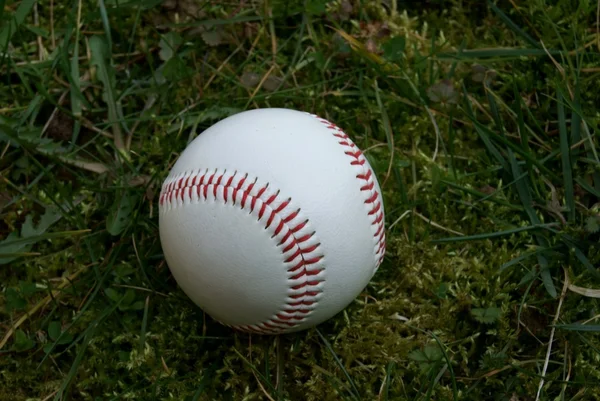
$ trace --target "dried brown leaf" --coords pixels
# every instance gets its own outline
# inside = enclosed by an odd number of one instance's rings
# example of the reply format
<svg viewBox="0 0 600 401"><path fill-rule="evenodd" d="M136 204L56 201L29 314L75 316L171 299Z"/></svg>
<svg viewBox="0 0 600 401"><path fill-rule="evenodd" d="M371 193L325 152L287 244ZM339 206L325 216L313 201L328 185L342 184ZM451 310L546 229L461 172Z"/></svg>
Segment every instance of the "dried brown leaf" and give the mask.
<svg viewBox="0 0 600 401"><path fill-rule="evenodd" d="M454 87L454 86L450 80L443 80L428 88L427 91L428 96L433 102L445 104L456 104L458 100L458 95Z"/></svg>
<svg viewBox="0 0 600 401"><path fill-rule="evenodd" d="M203 40L207 45L212 46L217 46L223 43L224 41L224 36L222 30L218 29L213 29L215 30L209 30L202 33L201 36Z"/></svg>
<svg viewBox="0 0 600 401"><path fill-rule="evenodd" d="M244 72L240 78L240 83L244 86L251 89L256 87L260 81L262 77L258 74L253 72L247 71L245 72Z"/></svg>

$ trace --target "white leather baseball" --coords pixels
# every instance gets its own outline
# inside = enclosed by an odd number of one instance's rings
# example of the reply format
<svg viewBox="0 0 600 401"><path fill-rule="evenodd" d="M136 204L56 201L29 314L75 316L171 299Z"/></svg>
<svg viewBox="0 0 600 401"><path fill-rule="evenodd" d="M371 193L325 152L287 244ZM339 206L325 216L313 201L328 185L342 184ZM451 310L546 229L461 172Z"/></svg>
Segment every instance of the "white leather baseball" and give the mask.
<svg viewBox="0 0 600 401"><path fill-rule="evenodd" d="M160 238L167 263L175 279L187 296L213 318L223 324L243 331L270 334L298 331L318 324L332 317L353 301L366 286L381 263L385 252L384 209L380 188L372 168L362 153L339 127L312 114L288 109L257 109L236 114L218 122L196 137L179 157L162 186L159 210Z"/></svg>

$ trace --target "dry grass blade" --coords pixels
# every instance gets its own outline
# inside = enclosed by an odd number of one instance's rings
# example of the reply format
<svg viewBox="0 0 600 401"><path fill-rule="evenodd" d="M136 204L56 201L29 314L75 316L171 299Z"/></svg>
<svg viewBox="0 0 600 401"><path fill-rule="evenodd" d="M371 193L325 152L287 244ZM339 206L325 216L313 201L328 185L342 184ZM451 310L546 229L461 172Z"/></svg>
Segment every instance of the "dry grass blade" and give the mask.
<svg viewBox="0 0 600 401"><path fill-rule="evenodd" d="M392 128L389 119L387 112L384 107L381 101L380 93L379 88L376 80L374 85L376 98L380 111L382 118L382 122L384 126L384 130L388 141L388 146L390 150L390 157L385 177L381 185L382 188L384 188L390 176L392 169L394 158L395 149L394 144L394 137Z"/></svg>
<svg viewBox="0 0 600 401"><path fill-rule="evenodd" d="M564 284L561 293L556 311L552 324L553 326L551 330L546 356L544 363L538 388L535 400L538 401L540 398L541 392L543 387L552 349L556 327L556 324L559 318L561 310L566 293L569 286L569 279L566 270L564 270Z"/></svg>
<svg viewBox="0 0 600 401"><path fill-rule="evenodd" d="M453 230L449 228L444 227L425 216L413 210L413 214L417 216L427 223L439 229L456 235L463 236L466 234Z"/></svg>
<svg viewBox="0 0 600 401"><path fill-rule="evenodd" d="M571 291L587 297L596 298L600 298L600 290L598 289L593 289L581 287L572 284L568 284L568 289Z"/></svg>
<svg viewBox="0 0 600 401"><path fill-rule="evenodd" d="M71 91L70 89L71 110L75 118L81 117L82 113L82 96L80 84L79 51L79 46L81 22L82 4L82 0L78 0L78 4L76 26L75 30L76 30L73 54L71 60Z"/></svg>
<svg viewBox="0 0 600 401"><path fill-rule="evenodd" d="M108 118L113 130L114 140L114 144L117 151L123 156L127 156L126 148L122 132L121 123L122 120L114 91L114 70L110 62L107 43L101 36L93 36L89 41L92 64L96 67L96 72L103 86L103 96L108 108Z"/></svg>

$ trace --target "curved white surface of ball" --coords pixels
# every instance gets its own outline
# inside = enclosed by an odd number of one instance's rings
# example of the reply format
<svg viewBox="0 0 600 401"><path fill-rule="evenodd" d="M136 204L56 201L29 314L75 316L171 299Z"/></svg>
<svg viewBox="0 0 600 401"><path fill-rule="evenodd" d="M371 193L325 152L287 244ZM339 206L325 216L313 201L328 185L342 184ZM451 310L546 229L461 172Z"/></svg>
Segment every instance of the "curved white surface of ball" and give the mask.
<svg viewBox="0 0 600 401"><path fill-rule="evenodd" d="M323 322L342 310L363 290L382 261L385 252L384 213L379 184L367 160L341 129L315 115L288 109L257 109L236 114L216 123L193 140L180 156L163 185L160 198L159 217L160 238L167 263L179 286L196 304L221 323L246 331L271 334L302 330Z"/></svg>

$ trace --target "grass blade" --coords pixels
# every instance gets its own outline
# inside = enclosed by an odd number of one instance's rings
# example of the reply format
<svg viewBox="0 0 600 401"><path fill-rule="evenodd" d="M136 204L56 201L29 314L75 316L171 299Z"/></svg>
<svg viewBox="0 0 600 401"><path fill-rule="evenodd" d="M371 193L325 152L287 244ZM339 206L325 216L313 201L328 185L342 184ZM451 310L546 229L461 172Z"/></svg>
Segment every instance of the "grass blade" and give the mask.
<svg viewBox="0 0 600 401"><path fill-rule="evenodd" d="M593 266L593 265L583 252L577 247L574 247L574 253L576 257L580 262L595 278L600 279L600 273L597 268Z"/></svg>
<svg viewBox="0 0 600 401"><path fill-rule="evenodd" d="M557 50L550 50L546 51L542 49L510 48L497 48L493 49L476 49L447 52L443 52L436 54L436 58L447 60L459 60L464 62L471 61L475 61L481 59L489 59L486 61L501 60L505 61L514 59L516 60L525 57L545 57L549 54L553 56L566 56L565 52Z"/></svg>
<svg viewBox="0 0 600 401"><path fill-rule="evenodd" d="M466 193L480 198L478 201L482 201L487 200L498 204L507 207L516 211L521 211L525 210L520 206L514 205L502 199L484 193L471 188L463 187L453 182L443 179L439 181L446 185Z"/></svg>
<svg viewBox="0 0 600 401"><path fill-rule="evenodd" d="M489 6L498 16L515 34L523 39L529 44L535 48L540 49L539 42L532 37L524 31L514 22L499 8L493 3L489 0L487 0Z"/></svg>
<svg viewBox="0 0 600 401"><path fill-rule="evenodd" d="M579 75L577 74L575 83L574 92L574 98L572 102L571 125L571 144L575 144L579 142L581 138L581 127L582 123L581 112L580 96L581 92Z"/></svg>
<svg viewBox="0 0 600 401"><path fill-rule="evenodd" d="M533 208L533 203L530 189L527 185L529 181L525 179L517 180L515 183L519 197L531 222L535 225L542 224L539 217ZM540 274L544 285L550 295L554 298L558 295L551 276L547 259L542 255L538 253L538 261L541 267ZM511 170L513 177L517 177L521 176L521 170L511 149L508 150L509 161L511 165ZM547 240L543 235L535 234L536 239L539 245L548 249L549 245ZM555 226L559 223L553 223L549 226Z"/></svg>
<svg viewBox="0 0 600 401"><path fill-rule="evenodd" d="M385 386L383 390L382 397L381 399L386 401L390 399L389 396L389 389L391 384L392 376L395 367L395 363L394 361L390 361L386 369L385 384Z"/></svg>
<svg viewBox="0 0 600 401"><path fill-rule="evenodd" d="M588 158L595 161L596 165L600 165L600 159L596 150L597 146L594 141L592 134L590 132L588 124L584 123L582 128L585 135L585 139L584 143L587 153ZM600 193L600 173L597 168L592 174L594 184L595 194Z"/></svg>
<svg viewBox="0 0 600 401"><path fill-rule="evenodd" d="M205 371L195 392L190 401L198 401L203 392L205 388L213 377L216 371L218 366L218 362L215 362Z"/></svg>
<svg viewBox="0 0 600 401"><path fill-rule="evenodd" d="M466 110L467 115L471 120L474 124L477 133L481 139L485 146L488 151L505 170L508 170L508 164L505 158L501 154L500 152L490 139L487 132L483 130L481 124L478 123L473 113L472 107L466 87L463 84L463 89L466 101Z"/></svg>
<svg viewBox="0 0 600 401"><path fill-rule="evenodd" d="M485 91L488 102L490 109L491 114L497 129L501 134L503 136L505 136L505 132L504 125L502 121L496 101L492 90L486 82L485 85Z"/></svg>
<svg viewBox="0 0 600 401"><path fill-rule="evenodd" d="M276 389L271 384L270 380L264 376L256 366L245 357L242 355L238 349L234 347L232 350L240 357L245 364L249 366L252 371L257 375L257 380L260 379L265 384L266 384L270 391L274 394L276 393Z"/></svg>
<svg viewBox="0 0 600 401"><path fill-rule="evenodd" d="M146 341L147 325L148 319L148 315L150 296L147 296L144 303L144 311L142 320L142 324L139 343L139 353L142 354L144 350Z"/></svg>
<svg viewBox="0 0 600 401"><path fill-rule="evenodd" d="M533 204L529 188L527 185L527 181L524 176L521 180L517 180L515 184L519 197L528 216L530 221L534 224L540 224L541 222L538 216L533 208ZM508 152L512 175L516 178L522 176L520 169L513 152L510 149Z"/></svg>
<svg viewBox="0 0 600 401"><path fill-rule="evenodd" d="M391 153L393 156L394 150L393 146L394 142L393 133L387 112L385 109L381 100L379 88L375 80L375 94L376 100L380 110L381 115L385 133L387 140L388 146ZM398 166L393 166L394 173L398 185L400 190L401 199L404 204L408 204L408 196L403 178L399 170Z"/></svg>
<svg viewBox="0 0 600 401"><path fill-rule="evenodd" d="M452 386L453 396L454 401L458 401L458 391L457 387L456 378L453 370L452 363L447 352L446 347L438 337L432 332L428 334L430 334L435 340L440 348L442 352L448 368L449 369L452 382Z"/></svg>
<svg viewBox="0 0 600 401"><path fill-rule="evenodd" d="M447 238L435 239L430 242L434 243L464 242L469 241L482 240L500 237L526 231L537 230L550 227L553 227L557 225L557 223L549 223L547 224L539 224L507 230L489 233L473 235L471 236L453 237Z"/></svg>
<svg viewBox="0 0 600 401"><path fill-rule="evenodd" d="M513 266L538 254L547 250L545 249L541 249L531 252L527 252L515 258L514 258L500 266L499 270L499 273L501 273L510 267Z"/></svg>
<svg viewBox="0 0 600 401"><path fill-rule="evenodd" d="M62 383L59 389L54 398L54 401L61 401L65 399L65 392L74 379L76 375L80 365L85 355L88 346L97 328L98 328L99 322L98 322L92 326L83 340L81 346L77 349L77 353L75 358L68 373Z"/></svg>
<svg viewBox="0 0 600 401"><path fill-rule="evenodd" d="M18 29L32 9L37 0L22 0L16 10L14 14L10 20L0 31L0 49L2 52L6 51L9 42L14 34Z"/></svg>
<svg viewBox="0 0 600 401"><path fill-rule="evenodd" d="M106 37L108 49L108 54L112 54L112 47L113 49L112 41L110 25L107 11L103 0L98 0L98 4L101 18L104 30Z"/></svg>
<svg viewBox="0 0 600 401"><path fill-rule="evenodd" d="M560 89L557 94L557 100L559 131L562 166L562 174L564 182L565 198L566 203L568 220L573 223L575 219L575 207L574 190L570 152L570 146L567 131L564 103L563 101L564 97Z"/></svg>
<svg viewBox="0 0 600 401"><path fill-rule="evenodd" d="M542 163L535 158L533 153L524 151L520 145L514 143L510 140L495 133L475 119L472 114L467 116L469 117L478 131L482 131L488 137L505 146L512 151L522 157L527 161L529 161L539 169L553 179L557 179L560 177ZM507 172L511 170L506 167Z"/></svg>
<svg viewBox="0 0 600 401"><path fill-rule="evenodd" d="M92 231L89 229L85 229L81 230L77 230L57 232L49 233L41 235L24 238L12 241L5 241L0 244L0 248L7 246L33 244L42 240L70 237L81 234L86 233Z"/></svg>
<svg viewBox="0 0 600 401"><path fill-rule="evenodd" d="M446 349L447 348L435 333L425 330L410 324L406 323L406 326L432 337L436 342L441 351L444 358L449 371L452 382L453 400L458 401L458 391L456 377L452 365L451 359L450 359Z"/></svg>
<svg viewBox="0 0 600 401"><path fill-rule="evenodd" d="M98 77L103 86L103 97L108 107L108 113L109 121L112 126L114 138L114 143L117 150L124 156L126 150L121 128L119 115L116 97L114 93L114 71L109 61L109 54L106 42L101 36L94 36L90 38L89 43L92 64L96 65Z"/></svg>
<svg viewBox="0 0 600 401"><path fill-rule="evenodd" d="M597 190L591 186L581 178L577 177L575 180L580 186L591 194L595 196L600 198L600 190ZM600 182L600 180L597 181Z"/></svg>
<svg viewBox="0 0 600 401"><path fill-rule="evenodd" d="M514 97L514 110L517 116L517 124L520 141L524 153L527 154L532 155L533 153L530 147L529 140L529 129L526 127L523 112L523 107L521 95L520 95L516 81L516 77L514 77L513 89ZM540 192L536 184L535 176L535 172L532 161L528 158L525 159L528 174L529 174L533 189L536 193ZM537 120L533 119L536 123Z"/></svg>
<svg viewBox="0 0 600 401"><path fill-rule="evenodd" d="M71 110L74 117L80 118L82 114L82 104L83 94L81 93L79 59L79 49L80 29L82 5L82 1L80 0L78 4L77 17L75 31L76 31L72 57L71 60L71 69L70 73L71 81L70 95L71 105Z"/></svg>
<svg viewBox="0 0 600 401"><path fill-rule="evenodd" d="M575 323L571 324L557 325L554 327L561 329L570 331L591 332L600 332L600 325L587 325Z"/></svg>
<svg viewBox="0 0 600 401"><path fill-rule="evenodd" d="M354 382L341 361L333 349L331 345L323 335L317 327L315 330L334 359L346 377L353 390L351 393L354 399L359 399L359 392Z"/></svg>
<svg viewBox="0 0 600 401"><path fill-rule="evenodd" d="M556 288L553 282L552 276L549 268L547 262L541 263L542 267L540 271L540 275L545 288L550 295L555 299L558 295ZM538 259L543 261L547 261L542 255Z"/></svg>

